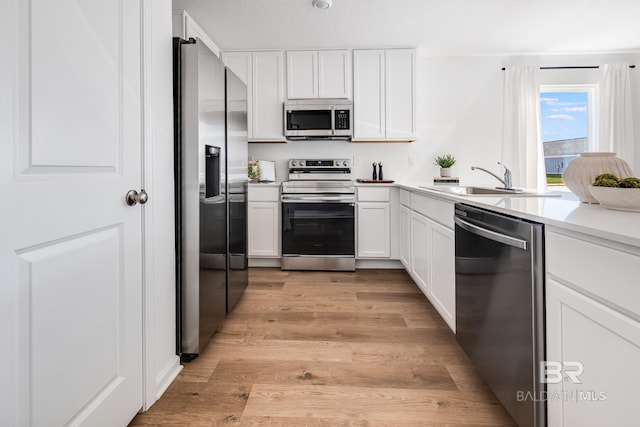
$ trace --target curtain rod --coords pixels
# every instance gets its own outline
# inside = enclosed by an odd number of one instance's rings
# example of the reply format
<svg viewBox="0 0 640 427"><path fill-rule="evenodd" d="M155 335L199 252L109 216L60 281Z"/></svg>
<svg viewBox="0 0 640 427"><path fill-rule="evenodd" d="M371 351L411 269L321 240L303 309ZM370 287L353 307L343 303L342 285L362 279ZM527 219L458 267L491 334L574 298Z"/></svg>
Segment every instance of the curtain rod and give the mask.
<svg viewBox="0 0 640 427"><path fill-rule="evenodd" d="M540 70L548 70L567 69L598 69L601 67L599 66L555 66L551 67L540 67ZM629 65L629 68L634 68L637 66L633 65ZM507 69L504 67L501 69L503 71Z"/></svg>

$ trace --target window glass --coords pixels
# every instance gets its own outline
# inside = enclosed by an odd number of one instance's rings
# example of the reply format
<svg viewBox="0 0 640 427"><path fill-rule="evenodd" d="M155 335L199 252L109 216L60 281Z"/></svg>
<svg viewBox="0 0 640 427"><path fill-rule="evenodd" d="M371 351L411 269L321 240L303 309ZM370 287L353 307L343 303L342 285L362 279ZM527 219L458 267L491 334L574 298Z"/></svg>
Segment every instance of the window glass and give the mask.
<svg viewBox="0 0 640 427"><path fill-rule="evenodd" d="M572 90L541 90L540 95L540 120L547 180L547 185L563 185L562 174L568 163L582 153L589 151L594 144L590 139L590 91L577 88Z"/></svg>

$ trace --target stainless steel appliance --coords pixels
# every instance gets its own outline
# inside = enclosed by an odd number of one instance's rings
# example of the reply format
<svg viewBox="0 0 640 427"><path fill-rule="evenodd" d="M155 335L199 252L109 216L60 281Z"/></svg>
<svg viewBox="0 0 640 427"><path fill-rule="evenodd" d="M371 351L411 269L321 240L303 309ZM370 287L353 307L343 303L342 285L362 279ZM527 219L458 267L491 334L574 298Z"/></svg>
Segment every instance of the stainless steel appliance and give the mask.
<svg viewBox="0 0 640 427"><path fill-rule="evenodd" d="M288 101L284 103L284 132L287 139L293 140L316 139L350 140L353 133L352 101L344 99L307 99L303 100Z"/></svg>
<svg viewBox="0 0 640 427"><path fill-rule="evenodd" d="M350 161L346 159L290 159L289 164L289 181L283 183L281 199L282 203L282 270L318 270L355 271L355 187L351 177Z"/></svg>
<svg viewBox="0 0 640 427"><path fill-rule="evenodd" d="M546 407L544 401L545 384L540 380L540 363L545 359L544 272L544 239L543 225L499 214L463 204L455 204L456 329L457 340L486 382L520 427L541 427L546 425Z"/></svg>
<svg viewBox="0 0 640 427"><path fill-rule="evenodd" d="M177 293L177 351L186 362L199 354L219 327L248 284L246 203L248 147L247 142L247 100L246 87L199 39L186 41L174 38L174 88L176 215Z"/></svg>

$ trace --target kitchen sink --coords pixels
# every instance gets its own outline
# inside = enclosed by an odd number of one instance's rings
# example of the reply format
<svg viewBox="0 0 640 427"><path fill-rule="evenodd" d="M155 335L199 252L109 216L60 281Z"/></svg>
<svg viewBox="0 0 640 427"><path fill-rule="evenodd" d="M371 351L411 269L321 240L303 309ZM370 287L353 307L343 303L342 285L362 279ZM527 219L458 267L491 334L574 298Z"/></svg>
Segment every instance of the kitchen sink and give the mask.
<svg viewBox="0 0 640 427"><path fill-rule="evenodd" d="M558 194L542 193L531 192L518 189L495 188L471 186L418 186L421 188L451 194L462 196L506 196L510 197L514 196L527 197L550 197L559 196Z"/></svg>

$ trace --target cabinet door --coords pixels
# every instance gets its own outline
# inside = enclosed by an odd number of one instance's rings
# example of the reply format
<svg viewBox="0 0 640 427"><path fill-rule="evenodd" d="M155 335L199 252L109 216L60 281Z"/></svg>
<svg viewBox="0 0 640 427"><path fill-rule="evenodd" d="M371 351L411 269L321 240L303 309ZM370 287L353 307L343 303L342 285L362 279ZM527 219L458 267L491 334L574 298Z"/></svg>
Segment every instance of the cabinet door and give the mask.
<svg viewBox="0 0 640 427"><path fill-rule="evenodd" d="M253 52L252 57L252 99L251 110L252 140L275 141L284 141L283 122L284 85L283 70L283 53L279 51L265 51L263 52Z"/></svg>
<svg viewBox="0 0 640 427"><path fill-rule="evenodd" d="M248 205L248 256L261 257L276 257L280 256L279 251L279 202L250 202Z"/></svg>
<svg viewBox="0 0 640 427"><path fill-rule="evenodd" d="M226 52L222 54L225 65L239 77L241 81L247 85L247 123L248 139L253 139L252 110L251 106L253 105L252 96L252 80L251 76L252 68L252 56L251 52Z"/></svg>
<svg viewBox="0 0 640 427"><path fill-rule="evenodd" d="M351 64L349 50L329 50L327 51L319 51L317 56L318 60L318 98L351 98Z"/></svg>
<svg viewBox="0 0 640 427"><path fill-rule="evenodd" d="M547 373L548 389L548 423L550 427L567 426L593 427L607 425L629 426L638 424L637 385L640 381L640 371L636 368L640 357L640 326L639 322L572 289L547 276L546 322L547 328L547 363L564 363L564 368L557 379ZM576 368L575 362L581 363Z"/></svg>
<svg viewBox="0 0 640 427"><path fill-rule="evenodd" d="M410 140L415 138L416 132L416 53L416 49L392 49L386 51L386 63L385 76L386 80L385 107L386 139L403 139Z"/></svg>
<svg viewBox="0 0 640 427"><path fill-rule="evenodd" d="M318 51L288 51L286 55L287 57L287 95L288 99L293 99L318 98Z"/></svg>
<svg viewBox="0 0 640 427"><path fill-rule="evenodd" d="M386 258L390 257L390 210L389 203L358 203L358 257L371 258Z"/></svg>
<svg viewBox="0 0 640 427"><path fill-rule="evenodd" d="M429 293L428 297L434 306L449 326L455 333L455 243L453 230L447 228L435 222L429 220L428 256L430 267Z"/></svg>
<svg viewBox="0 0 640 427"><path fill-rule="evenodd" d="M384 62L385 54L384 50L357 50L353 52L354 58L354 139L382 139L386 138L385 129L385 100L384 79L385 69Z"/></svg>
<svg viewBox="0 0 640 427"><path fill-rule="evenodd" d="M411 270L411 222L411 211L407 207L400 205L400 260L407 270Z"/></svg>
<svg viewBox="0 0 640 427"><path fill-rule="evenodd" d="M425 296L428 296L429 270L428 248L429 230L429 220L421 214L411 211L411 246L410 250L411 256L411 275L421 289Z"/></svg>

